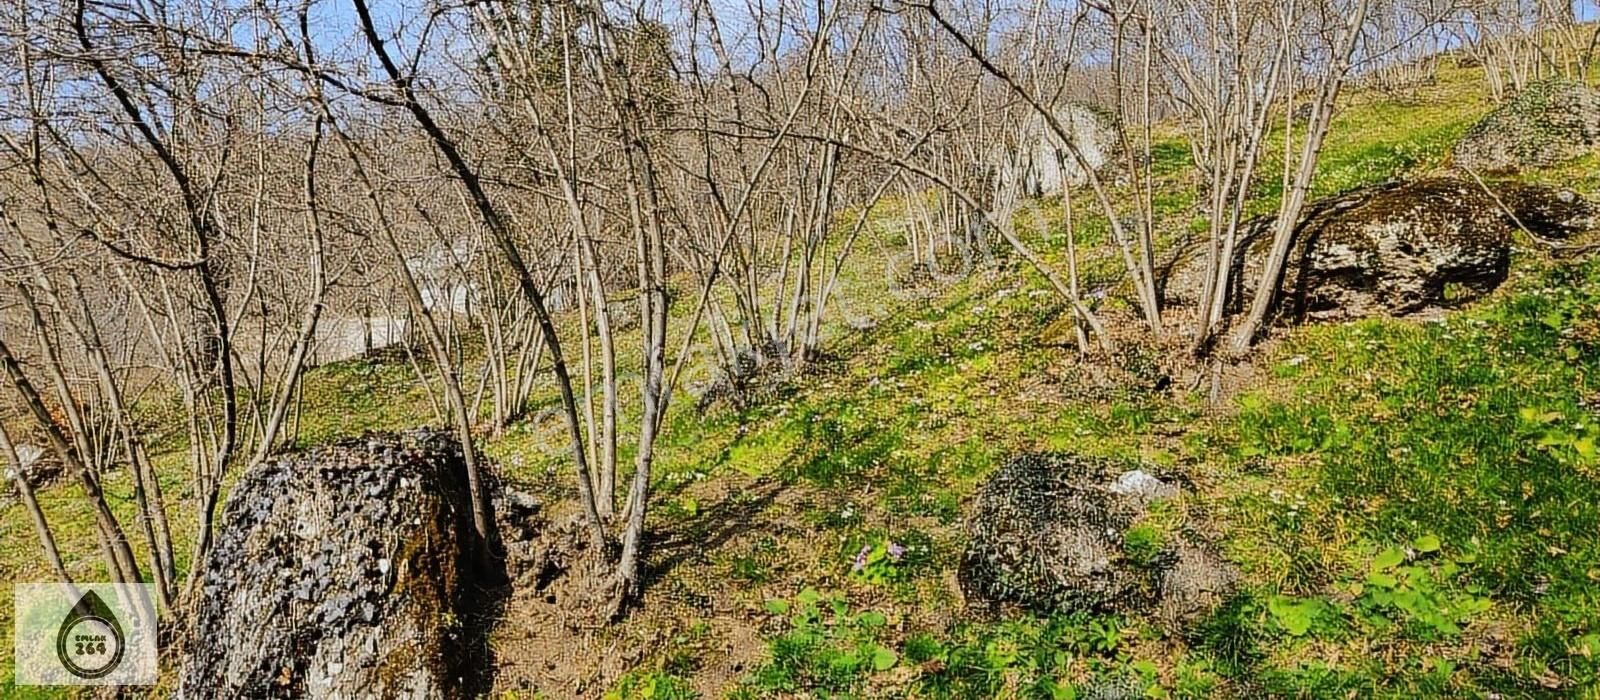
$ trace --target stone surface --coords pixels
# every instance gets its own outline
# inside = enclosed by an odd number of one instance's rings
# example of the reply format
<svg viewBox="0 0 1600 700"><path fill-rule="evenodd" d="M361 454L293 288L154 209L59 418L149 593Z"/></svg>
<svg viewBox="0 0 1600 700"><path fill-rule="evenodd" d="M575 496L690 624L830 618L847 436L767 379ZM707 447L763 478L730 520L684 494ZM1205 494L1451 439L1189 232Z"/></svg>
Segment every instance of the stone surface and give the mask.
<svg viewBox="0 0 1600 700"><path fill-rule="evenodd" d="M1600 147L1600 92L1577 82L1554 79L1531 84L1472 126L1454 147L1452 157L1455 165L1484 173L1514 172L1525 168L1550 166Z"/></svg>
<svg viewBox="0 0 1600 700"><path fill-rule="evenodd" d="M769 341L759 353L747 348L739 350L732 365L718 370L711 381L691 386L691 392L696 398L697 411L705 412L719 405L742 407L770 396L791 378L793 370L788 347L780 341Z"/></svg>
<svg viewBox="0 0 1600 700"><path fill-rule="evenodd" d="M1163 481L1141 469L1135 469L1119 475L1109 488L1114 493L1124 496L1128 496L1147 501L1151 501L1174 497L1178 494L1178 489L1174 486Z"/></svg>
<svg viewBox="0 0 1600 700"><path fill-rule="evenodd" d="M1035 197L1062 193L1064 185L1078 188L1088 182L1088 175L1067 150L1064 142L1040 115L1033 114L1025 120L1014 144L999 151L994 164L999 188L1015 187L1020 196ZM1092 170L1103 175L1113 168L1121 152L1120 132L1113 114L1088 104L1069 102L1056 108L1055 117Z"/></svg>
<svg viewBox="0 0 1600 700"><path fill-rule="evenodd" d="M1196 532L1181 528L1162 532L1156 551L1141 554L1130 549L1128 531L1138 525L1151 530L1154 522L1148 519L1153 505L1177 497L1181 491L1175 483L1112 461L1065 454L1024 454L1010 460L982 485L967 524L967 541L958 578L968 599L1017 604L1044 614L1080 611L1155 612L1165 621L1181 625L1195 620L1222 602L1238 580L1233 568L1219 558Z"/></svg>
<svg viewBox="0 0 1600 700"><path fill-rule="evenodd" d="M1128 674L1092 681L1083 688L1081 700L1143 700L1149 696L1145 693L1146 685L1135 676Z"/></svg>
<svg viewBox="0 0 1600 700"><path fill-rule="evenodd" d="M241 697L466 697L473 694L472 677L490 657L471 627L494 585L475 534L461 449L449 433L420 430L400 434L368 436L268 460L245 474L229 495L203 575L183 650L179 695L190 698Z"/></svg>
<svg viewBox="0 0 1600 700"><path fill-rule="evenodd" d="M46 451L39 446L27 443L13 445L20 464L20 474L9 460L0 461L0 467L4 472L3 477L8 481L19 476L28 482L30 486L36 488L54 483L62 476L62 469L59 461L48 456ZM8 501L14 495L8 491L2 498Z"/></svg>
<svg viewBox="0 0 1600 700"><path fill-rule="evenodd" d="M1287 320L1337 320L1383 315L1402 315L1463 302L1493 290L1507 277L1515 233L1522 228L1544 239L1564 239L1595 226L1596 208L1572 191L1510 182L1486 182L1443 176L1365 188L1312 203L1298 227L1280 291L1278 310ZM1247 223L1234 277L1236 307L1249 301L1271 242L1270 218Z"/></svg>

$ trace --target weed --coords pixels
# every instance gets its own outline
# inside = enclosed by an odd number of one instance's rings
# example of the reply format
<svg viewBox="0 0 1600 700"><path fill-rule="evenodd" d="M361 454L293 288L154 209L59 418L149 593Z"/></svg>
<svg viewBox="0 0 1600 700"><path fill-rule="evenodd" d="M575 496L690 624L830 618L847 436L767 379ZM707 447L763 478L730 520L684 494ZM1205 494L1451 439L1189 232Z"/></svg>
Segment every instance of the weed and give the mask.
<svg viewBox="0 0 1600 700"><path fill-rule="evenodd" d="M697 700L701 697L686 681L661 671L648 671L627 674L609 691L603 696L604 700Z"/></svg>
<svg viewBox="0 0 1600 700"><path fill-rule="evenodd" d="M844 596L838 594L826 595L808 587L792 599L776 599L767 601L768 612L786 619L788 629L771 641L771 660L757 670L744 684L743 692L754 697L805 691L821 697L831 697L852 692L862 686L871 674L887 671L899 663L899 654L884 643L888 621L883 613L870 610L852 611Z"/></svg>

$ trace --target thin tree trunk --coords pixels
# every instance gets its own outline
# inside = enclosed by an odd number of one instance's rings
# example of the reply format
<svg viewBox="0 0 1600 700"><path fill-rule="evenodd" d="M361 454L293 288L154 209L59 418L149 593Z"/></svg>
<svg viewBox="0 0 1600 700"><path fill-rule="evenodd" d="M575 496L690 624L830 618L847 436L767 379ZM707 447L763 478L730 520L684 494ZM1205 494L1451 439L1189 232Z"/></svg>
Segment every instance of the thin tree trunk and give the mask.
<svg viewBox="0 0 1600 700"><path fill-rule="evenodd" d="M448 414L462 448L472 499L474 529L491 553L498 551L499 544L487 508L487 497L482 488L479 463L472 437L471 416L467 411L455 363L450 356L448 343L429 310L394 231L393 225L379 199L377 190L360 158L356 147L338 126L323 102L323 116L328 119L330 127L343 144L358 179L361 183L379 221L379 231L393 258L402 290L415 320L421 327L440 377Z"/></svg>
<svg viewBox="0 0 1600 700"><path fill-rule="evenodd" d="M106 503L98 478L81 459L77 450L51 415L42 398L25 374L4 339L0 339L0 366L20 396L24 405L45 432L49 443L65 467L78 475L86 498L93 511L97 527L108 540L109 555L107 566L115 581L123 583L137 583L143 579L122 527Z"/></svg>
<svg viewBox="0 0 1600 700"><path fill-rule="evenodd" d="M303 313L299 331L282 376L256 451L251 460L251 464L261 463L271 451L287 414L296 388L302 375L307 354L313 343L323 307L327 284L324 266L324 247L319 210L316 173L318 151L322 137L322 117L318 114L314 120L311 142L306 155L304 185L307 233L312 249L309 265L312 276L310 299ZM363 319L364 325L370 321Z"/></svg>
<svg viewBox="0 0 1600 700"><path fill-rule="evenodd" d="M1248 316L1233 333L1230 350L1237 356L1246 352L1253 343L1275 300L1293 240L1316 170L1319 155L1331 122L1332 116L1370 0L1360 0L1343 31L1337 46L1335 60L1323 77L1318 99L1300 156L1293 186L1286 194L1275 223L1273 243L1256 288Z"/></svg>
<svg viewBox="0 0 1600 700"><path fill-rule="evenodd" d="M444 156L467 190L493 238L515 274L522 292L534 312L546 340L567 420L568 435L579 476L579 488L593 543L597 548L603 546L605 538L593 491L587 478L589 471L578 408L567 366L561 352L559 338L542 296L513 239L485 191L476 173L417 98L410 81L403 76L379 36L366 0L353 0L364 36L390 81L403 95L406 108ZM479 533L487 540L491 535L485 494L480 487L475 465L470 465L469 479L474 495L474 521Z"/></svg>
<svg viewBox="0 0 1600 700"><path fill-rule="evenodd" d="M12 466L11 475L21 500L29 514L47 560L55 574L63 583L72 584L73 580L66 570L48 522L34 495L33 490L27 479L24 462L5 428L4 423L0 421L0 456L4 456Z"/></svg>

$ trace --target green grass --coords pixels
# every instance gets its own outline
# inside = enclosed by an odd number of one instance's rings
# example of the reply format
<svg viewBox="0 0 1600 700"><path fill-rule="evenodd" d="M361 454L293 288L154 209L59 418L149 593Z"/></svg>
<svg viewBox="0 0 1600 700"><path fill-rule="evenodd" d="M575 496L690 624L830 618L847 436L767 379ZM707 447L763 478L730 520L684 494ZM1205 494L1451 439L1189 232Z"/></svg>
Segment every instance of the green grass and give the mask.
<svg viewBox="0 0 1600 700"><path fill-rule="evenodd" d="M1600 638L1600 549L1600 463L1595 459L1593 402L1600 393L1600 348L1594 342L1596 310L1600 308L1600 266L1592 262L1534 273L1488 305L1434 324L1376 321L1307 330L1279 350L1278 376L1269 389L1241 397L1239 414L1202 439L1236 473L1234 491L1221 500L1239 514L1231 543L1256 577L1289 594L1328 594L1361 578L1363 563L1381 549L1430 537L1461 564L1452 586L1489 596L1494 610L1476 616L1514 636L1514 648L1504 650L1511 669L1474 668L1472 650L1462 647L1453 691L1540 692L1539 677L1564 679L1564 688L1595 687ZM1404 628L1360 630L1359 643L1418 641Z"/></svg>
<svg viewBox="0 0 1600 700"><path fill-rule="evenodd" d="M1147 390L1158 371L1153 355L1132 350L1119 368L1085 366L1048 331L1066 311L1038 275L1008 259L917 304L893 301L881 272L900 245L893 202L881 209L841 282L840 317L871 316L871 330L828 329L827 358L756 405L700 412L686 390L676 396L660 441L652 527L695 543L658 588L717 601L759 629L759 652L730 689L708 692L695 678L725 648L708 626L638 615L614 635L644 657L609 689L614 698L770 697L1071 698L1114 684L1148 697L1596 697L1600 677L1600 465L1595 458L1600 381L1600 262L1556 264L1525 256L1507 288L1442 322L1376 321L1298 329L1257 359L1259 380L1218 412L1195 396ZM951 581L962 548L962 508L983 478L1012 453L1057 450L1152 462L1190 475L1196 503L1245 577L1243 593L1194 629L1178 634L1141 615L1031 616L965 608ZM1450 70L1412 101L1356 92L1336 119L1316 186L1319 195L1426 171L1443 162L1450 142L1488 108L1472 73ZM309 373L298 444L437 421L404 357L336 363ZM556 404L554 388L540 380L529 419L480 444L503 473L555 500L571 495L561 419L540 412ZM1155 146L1157 232L1164 247L1198 229L1187 145L1170 134ZM74 575L92 580L99 568L92 527L76 487L66 483L40 491ZM25 513L12 506L0 513L0 596L16 581L48 579ZM182 440L168 432L154 440L182 559L192 541ZM1117 285L1121 264L1106 242L1106 223L1086 198L1078 204L1087 287ZM1065 268L1057 202L1046 202L1050 231L1020 216L1021 233L1050 261ZM1594 156L1525 177L1596 193L1600 179ZM1175 524L1158 512L1129 532L1123 548L1135 559L1156 550ZM105 481L115 511L132 524L131 489L119 473ZM636 365L638 344L634 332L618 340L623 367ZM1271 208L1276 178L1268 174L1252 208ZM685 383L710 376L702 347ZM624 389L623 423L637 415L633 390ZM0 696L18 692L1 670ZM687 319L673 317L673 338L681 337ZM871 563L852 569L864 549ZM9 647L9 614L0 638Z"/></svg>
<svg viewBox="0 0 1600 700"><path fill-rule="evenodd" d="M959 507L983 475L1013 450L1065 449L1184 465L1225 537L1226 552L1248 575L1244 592L1196 630L1176 636L1141 618L1118 619L1117 642L1085 647L1109 622L1098 618L909 621L916 606L940 606L951 595L924 574L867 586L847 577L848 600L875 601L900 626L893 638L874 637L901 658L892 670L837 664L840 642L808 647L775 615L769 665L750 676L739 692L748 697L883 695L921 697L1076 697L1110 681L1129 683L1149 697L1592 697L1600 648L1600 510L1592 422L1600 391L1596 377L1600 266L1534 266L1490 300L1445 322L1377 321L1299 330L1264 359L1268 376L1220 416L1203 416L1192 400L1130 393L1030 408L1028 379L1071 361L1035 340L1055 310L1035 297L1042 284L1026 272L1016 290L1001 282L960 284L937 305L861 339L847 367L796 389L790 401L742 415L734 462L747 456L787 481L851 495L870 512L816 521L850 541L808 581L833 581L866 533L920 533L933 543L929 574L951 572L959 549ZM1340 112L1316 188L1325 194L1426 171L1443 163L1450 143L1488 107L1465 77L1454 73L1418 102L1357 104ZM1526 178L1593 188L1583 161ZM1188 158L1183 149L1156 148L1158 173ZM1126 545L1143 552L1161 533L1152 526ZM1181 195L1168 194L1157 212L1182 217ZM1174 425L1187 426L1179 440L1160 439Z"/></svg>
<svg viewBox="0 0 1600 700"><path fill-rule="evenodd" d="M844 611L857 610L857 597L894 620L950 595L935 585L959 552L958 505L980 477L1011 449L1041 446L1179 460L1202 486L1200 497L1226 535L1227 552L1247 574L1246 592L1189 635L1174 635L1139 617L1118 619L1118 642L1089 643L1112 622L1101 618L966 620L923 626L904 620L893 635L860 636L842 621L820 631L775 615L769 665L752 674L740 692L749 697L779 697L799 689L820 697L907 691L914 697L1065 697L1120 678L1157 697L1440 697L1581 695L1595 688L1600 638L1600 466L1594 455L1593 402L1600 398L1600 263L1532 270L1486 304L1442 322L1378 321L1304 329L1265 358L1268 377L1223 417L1197 418L1184 400L1148 396L1064 406L1049 417L1018 411L1018 380L1050 353L1025 346L961 351L971 326L995 324L994 339L1006 337L1007 302L992 304L996 318L979 320L969 295L953 294L953 314L931 311L870 344L878 352L819 382L827 387L763 416L744 414L747 442L793 431L794 445L771 464L783 479L854 496L855 518L823 517L816 524L848 536L813 581L841 580ZM908 540L913 531L930 545L917 573L865 581L838 576L861 543ZM901 659L893 669L864 669L850 650L861 644L883 645ZM1195 425L1177 445L1152 446L1151 427L1187 421ZM1140 552L1162 536L1153 522L1125 545ZM857 399L893 391L896 401Z"/></svg>

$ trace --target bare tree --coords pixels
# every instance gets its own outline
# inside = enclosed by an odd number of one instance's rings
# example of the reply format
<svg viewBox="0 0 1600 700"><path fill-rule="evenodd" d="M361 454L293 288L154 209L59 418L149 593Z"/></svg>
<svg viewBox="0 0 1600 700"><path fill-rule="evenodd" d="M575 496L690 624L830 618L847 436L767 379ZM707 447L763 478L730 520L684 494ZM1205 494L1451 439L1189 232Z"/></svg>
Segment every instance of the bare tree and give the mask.
<svg viewBox="0 0 1600 700"><path fill-rule="evenodd" d="M1362 34L1370 0L1355 0L1348 14L1336 15L1334 36L1328 44L1329 51L1317 84L1317 90L1308 125L1297 156L1291 154L1292 140L1285 138L1284 174L1293 172L1292 181L1288 183L1274 223L1272 243L1246 317L1233 329L1230 350L1239 355L1249 348L1276 301L1287 258L1315 175L1320 153L1331 123L1336 104L1350 67L1352 55ZM1295 25L1289 22L1284 31L1288 31Z"/></svg>

